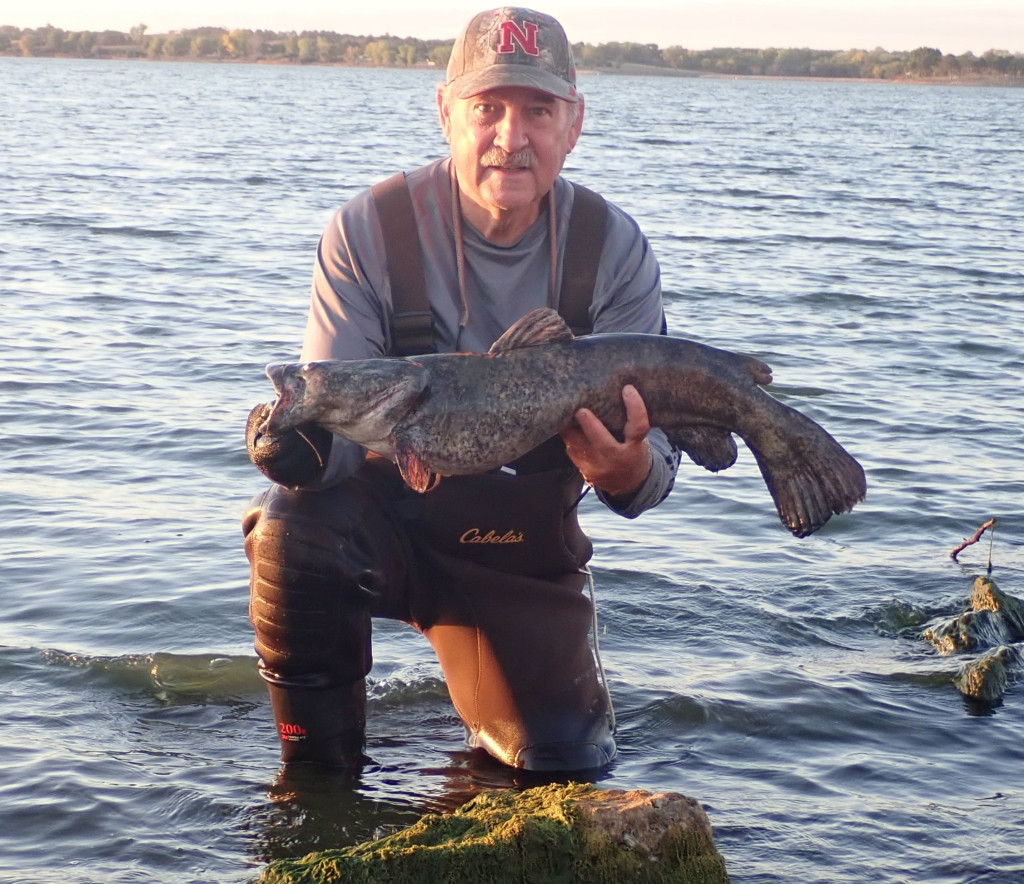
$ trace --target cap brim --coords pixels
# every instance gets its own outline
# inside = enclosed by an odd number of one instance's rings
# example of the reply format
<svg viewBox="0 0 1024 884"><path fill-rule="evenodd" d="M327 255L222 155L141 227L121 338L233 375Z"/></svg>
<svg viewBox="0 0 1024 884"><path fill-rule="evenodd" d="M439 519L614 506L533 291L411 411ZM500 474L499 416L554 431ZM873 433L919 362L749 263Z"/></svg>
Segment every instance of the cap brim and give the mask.
<svg viewBox="0 0 1024 884"><path fill-rule="evenodd" d="M565 101L574 102L578 101L578 93L574 86L556 75L533 66L512 64L494 64L482 70L458 77L451 83L455 96L462 100L492 89L511 86L524 87L538 90Z"/></svg>

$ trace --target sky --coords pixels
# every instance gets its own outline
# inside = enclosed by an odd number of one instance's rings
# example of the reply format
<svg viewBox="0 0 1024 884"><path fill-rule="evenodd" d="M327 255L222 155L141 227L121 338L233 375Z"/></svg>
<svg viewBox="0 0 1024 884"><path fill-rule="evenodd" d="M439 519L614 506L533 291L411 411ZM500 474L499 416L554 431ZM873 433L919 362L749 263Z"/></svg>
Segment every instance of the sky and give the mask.
<svg viewBox="0 0 1024 884"><path fill-rule="evenodd" d="M925 46L956 54L1001 49L1024 53L1024 0L748 0L635 0L553 2L530 4L560 19L572 42L634 42L699 49L728 46L749 48L884 49L903 51ZM204 26L282 31L319 30L428 39L452 39L472 15L490 6L441 0L429 5L401 0L376 0L363 4L334 0L153 0L1 0L0 23L29 29L50 24L68 30L129 30L133 25L146 24L150 33Z"/></svg>

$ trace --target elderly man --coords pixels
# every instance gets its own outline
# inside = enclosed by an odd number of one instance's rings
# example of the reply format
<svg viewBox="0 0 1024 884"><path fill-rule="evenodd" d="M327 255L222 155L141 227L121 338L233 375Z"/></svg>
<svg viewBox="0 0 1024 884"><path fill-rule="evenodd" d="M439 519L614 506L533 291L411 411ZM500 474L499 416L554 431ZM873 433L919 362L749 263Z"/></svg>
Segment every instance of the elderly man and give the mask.
<svg viewBox="0 0 1024 884"><path fill-rule="evenodd" d="M586 483L610 509L630 518L661 502L671 489L679 458L660 431L650 429L644 404L634 387L622 392L628 423L618 439L588 410L577 412L575 425L511 465L484 475L448 478L422 495L404 486L393 464L313 424L274 438L259 433L268 405L254 408L246 431L250 458L275 484L255 498L243 524L252 571L250 614L286 764L305 762L357 768L364 758L365 678L371 667L371 617L408 621L430 641L442 666L454 706L468 730L468 741L511 767L549 771L600 768L615 756L611 703L588 639L595 612L585 589L592 546L577 524L576 507ZM569 43L557 20L532 10L506 7L479 13L457 39L436 103L451 156L388 180L352 198L326 226L317 253L302 359L344 359L461 351L485 352L506 329L535 307L558 308L577 334L598 331L663 332L659 266L632 218L558 174L582 130L584 111Z"/></svg>

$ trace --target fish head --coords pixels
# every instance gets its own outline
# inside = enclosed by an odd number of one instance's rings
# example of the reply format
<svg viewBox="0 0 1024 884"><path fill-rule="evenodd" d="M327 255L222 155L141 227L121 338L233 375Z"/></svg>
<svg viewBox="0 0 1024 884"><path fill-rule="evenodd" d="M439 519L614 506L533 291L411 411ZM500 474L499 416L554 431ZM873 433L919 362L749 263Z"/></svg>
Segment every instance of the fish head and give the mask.
<svg viewBox="0 0 1024 884"><path fill-rule="evenodd" d="M268 364L266 371L278 395L260 432L279 434L289 429L310 423L319 424L339 435L377 451L391 435L395 426L418 402L426 386L426 372L418 363L401 359L369 359L365 360L329 360L301 363Z"/></svg>
<svg viewBox="0 0 1024 884"><path fill-rule="evenodd" d="M259 433L274 435L311 421L306 416L310 403L305 400L306 380L304 374L304 365L289 363L268 364L265 370L268 377L272 381L277 397L264 423L259 429Z"/></svg>

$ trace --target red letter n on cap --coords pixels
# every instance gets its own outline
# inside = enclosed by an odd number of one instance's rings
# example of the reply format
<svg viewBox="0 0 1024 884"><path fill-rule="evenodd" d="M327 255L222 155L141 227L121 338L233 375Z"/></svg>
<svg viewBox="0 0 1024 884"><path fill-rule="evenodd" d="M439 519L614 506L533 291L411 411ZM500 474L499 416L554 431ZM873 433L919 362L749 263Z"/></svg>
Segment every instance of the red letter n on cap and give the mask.
<svg viewBox="0 0 1024 884"><path fill-rule="evenodd" d="M536 57L540 55L536 37L539 26L533 22L523 22L522 28L513 21L506 20L499 23L499 40L497 48L497 53L514 53L516 49L515 43L528 55Z"/></svg>

